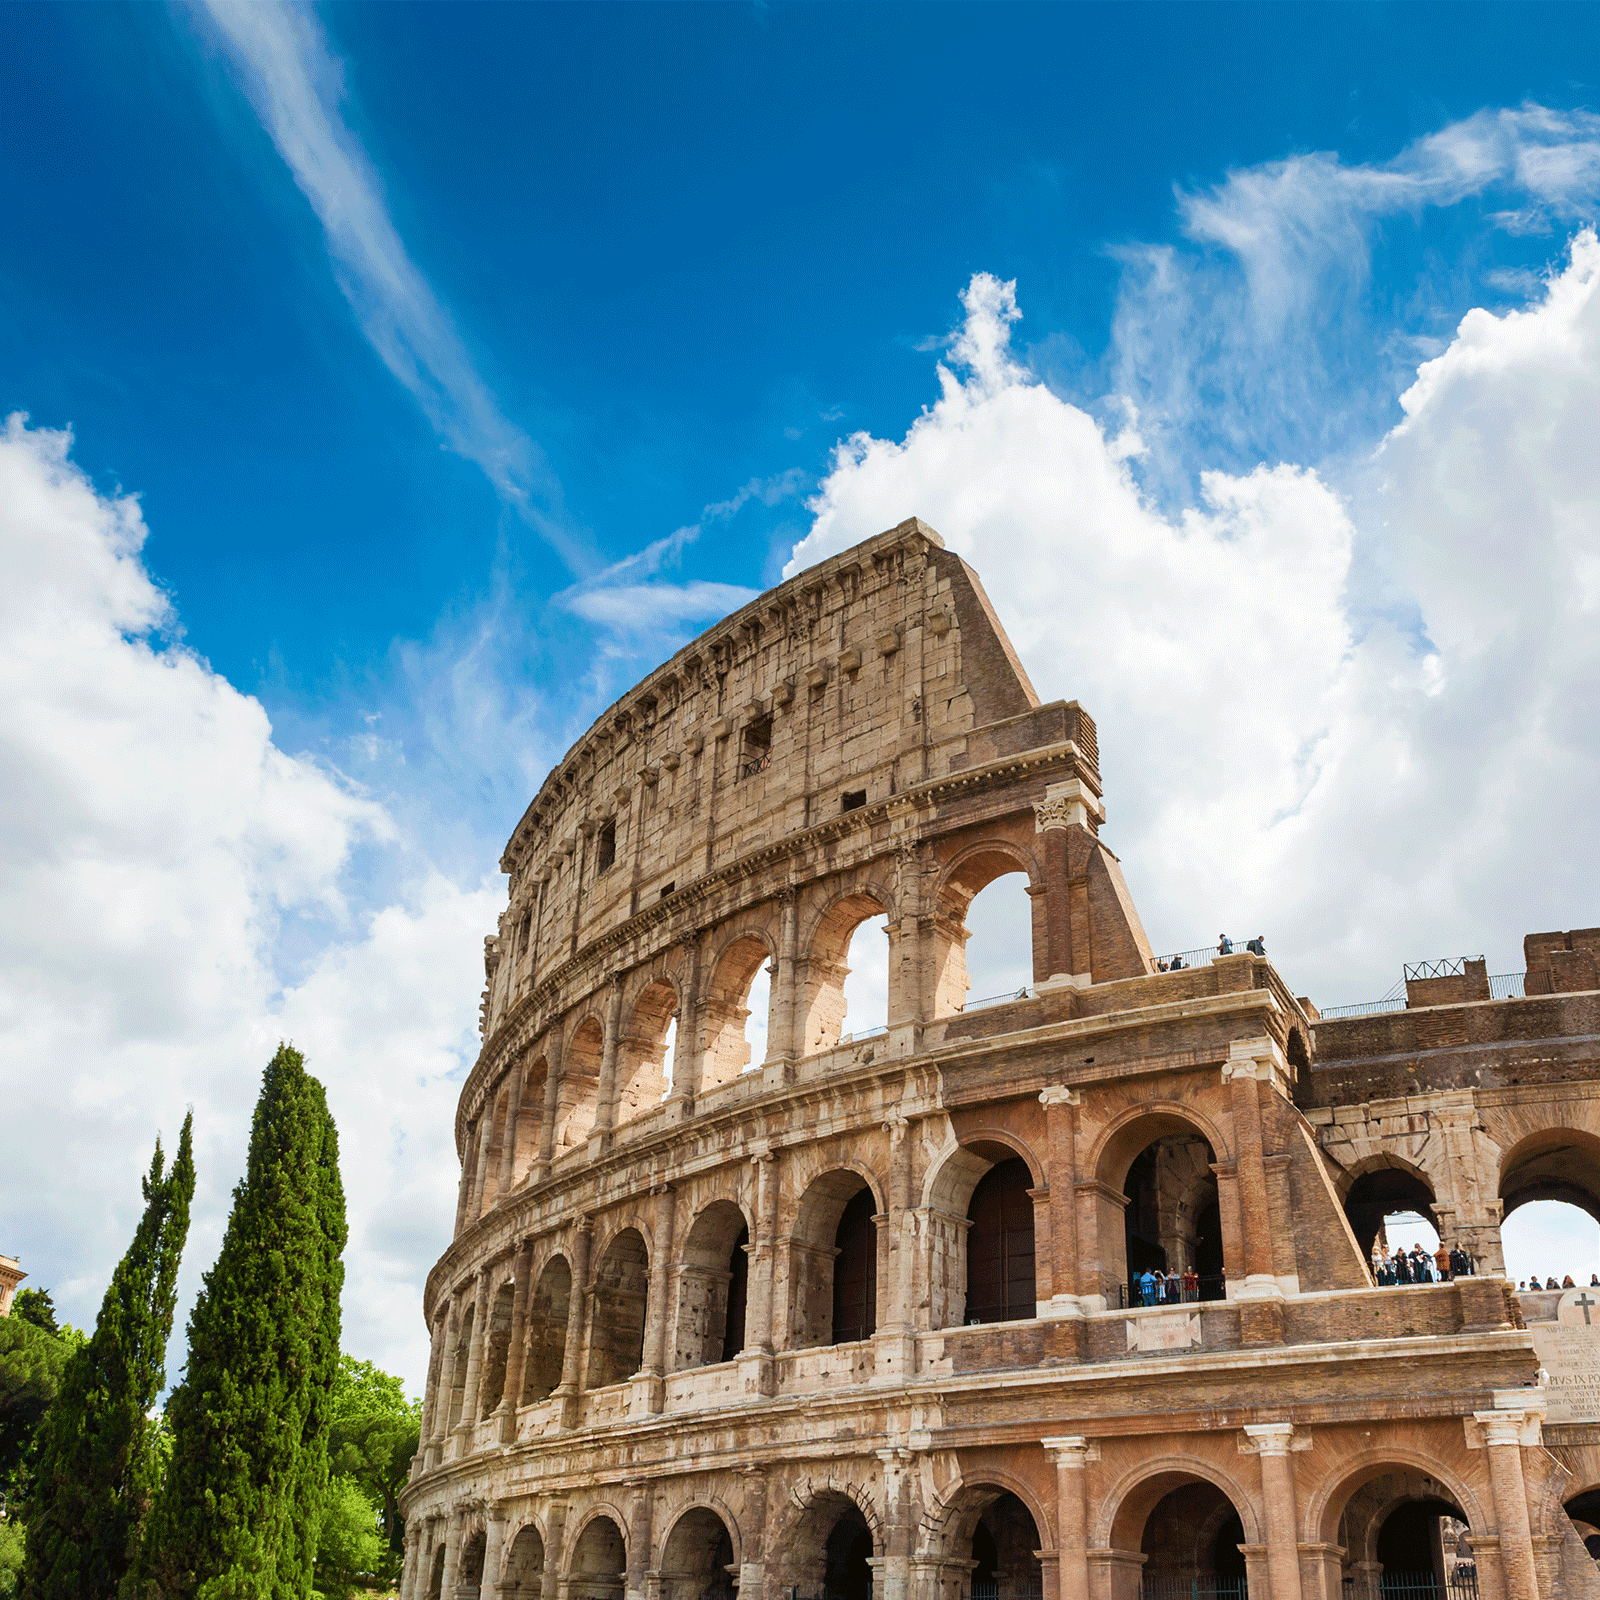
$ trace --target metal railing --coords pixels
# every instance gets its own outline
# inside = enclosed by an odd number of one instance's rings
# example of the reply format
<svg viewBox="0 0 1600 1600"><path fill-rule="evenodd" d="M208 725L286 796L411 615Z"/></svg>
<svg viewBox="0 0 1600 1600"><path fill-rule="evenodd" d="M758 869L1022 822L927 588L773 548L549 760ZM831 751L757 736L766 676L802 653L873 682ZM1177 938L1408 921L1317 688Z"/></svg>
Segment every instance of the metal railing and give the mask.
<svg viewBox="0 0 1600 1600"><path fill-rule="evenodd" d="M1525 972L1517 972L1490 976L1490 999L1525 998Z"/></svg>
<svg viewBox="0 0 1600 1600"><path fill-rule="evenodd" d="M855 1043L886 1035L889 1027L885 1024L875 1027L841 1035L840 1045Z"/></svg>
<svg viewBox="0 0 1600 1600"><path fill-rule="evenodd" d="M1320 1008L1320 1016L1323 1021L1403 1011L1407 1009L1407 1000L1401 996L1343 1006Z"/></svg>
<svg viewBox="0 0 1600 1600"><path fill-rule="evenodd" d="M1467 961L1475 959L1481 961L1486 959L1481 955L1475 958L1466 957L1442 958L1438 960L1403 964L1404 980L1413 981L1464 975Z"/></svg>
<svg viewBox="0 0 1600 1600"><path fill-rule="evenodd" d="M1030 990L1026 985L1015 991L1009 991L974 1001L969 1001L961 1008L964 1013L995 1004L1018 1001L1030 998Z"/></svg>
<svg viewBox="0 0 1600 1600"><path fill-rule="evenodd" d="M1185 1287L1180 1277L1175 1298L1168 1298L1168 1289L1164 1278L1155 1290L1147 1290L1138 1277L1118 1286L1118 1309L1130 1309L1221 1301L1226 1298L1226 1280L1224 1275L1205 1275L1199 1277L1195 1284Z"/></svg>
<svg viewBox="0 0 1600 1600"><path fill-rule="evenodd" d="M968 1591L967 1600L1042 1600L1042 1579L1033 1579L1020 1582L1003 1583L998 1580L973 1580Z"/></svg>
<svg viewBox="0 0 1600 1600"><path fill-rule="evenodd" d="M1320 1009L1319 1014L1324 1021L1404 1011L1409 1007L1405 995L1392 992L1380 1000ZM1489 976L1490 999L1525 998L1525 972ZM1417 966L1407 966L1406 971L1410 977L1421 969ZM1458 973L1435 973L1434 976L1462 975ZM1448 963L1420 964L1423 965L1447 965ZM1395 990L1401 989L1404 984L1396 984Z"/></svg>
<svg viewBox="0 0 1600 1600"><path fill-rule="evenodd" d="M1244 1576L1234 1577L1209 1575L1204 1577L1184 1578L1145 1577L1141 1585L1141 1600L1248 1600L1247 1580Z"/></svg>
<svg viewBox="0 0 1600 1600"><path fill-rule="evenodd" d="M1207 964L1223 956L1251 953L1265 954L1265 948L1258 952L1246 948L1255 941L1248 938L1237 940L1228 935L1225 939L1228 949L1223 949L1220 943L1162 955L1155 958L1158 971L1183 970L1192 967Z"/></svg>
<svg viewBox="0 0 1600 1600"><path fill-rule="evenodd" d="M758 774L768 769L772 759L772 753L770 748L757 757L742 762L739 771L739 776L741 780Z"/></svg>
<svg viewBox="0 0 1600 1600"><path fill-rule="evenodd" d="M1457 1565L1448 1578L1442 1578L1430 1570L1418 1571L1382 1571L1379 1581L1382 1600L1476 1600L1479 1593L1476 1568Z"/></svg>

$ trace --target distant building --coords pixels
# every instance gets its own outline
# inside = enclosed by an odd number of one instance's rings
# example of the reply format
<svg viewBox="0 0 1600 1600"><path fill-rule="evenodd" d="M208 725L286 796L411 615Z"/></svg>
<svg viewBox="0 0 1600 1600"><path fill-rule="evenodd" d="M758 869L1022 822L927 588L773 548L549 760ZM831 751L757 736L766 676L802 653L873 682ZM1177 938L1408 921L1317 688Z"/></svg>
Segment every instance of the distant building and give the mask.
<svg viewBox="0 0 1600 1600"><path fill-rule="evenodd" d="M1095 722L1078 702L1040 703L972 569L915 519L795 576L712 628L613 704L550 774L507 845L510 903L487 947L482 1050L455 1113L462 1170L455 1234L424 1290L432 1346L420 1448L405 1495L405 1600L795 1600L1600 1600L1600 1578L1582 1540L1600 1534L1600 1286L1519 1297L1504 1275L1500 1222L1524 1201L1567 1198L1600 1216L1600 930L1529 936L1525 975L1499 979L1466 958L1411 968L1408 996L1320 1014L1258 951L1153 953L1103 826ZM967 907L1006 873L1029 896L1033 982L988 1004L967 995ZM1369 1261L1386 1216L1419 1211L1475 1273L1381 1288ZM845 959L856 927L887 916L887 1025L843 1039ZM771 975L764 1060L744 1040L753 980ZM1062 616L1060 667L1072 668L1073 618Z"/></svg>
<svg viewBox="0 0 1600 1600"><path fill-rule="evenodd" d="M21 1270L17 1260L0 1255L0 1316L9 1316L17 1287L28 1275Z"/></svg>

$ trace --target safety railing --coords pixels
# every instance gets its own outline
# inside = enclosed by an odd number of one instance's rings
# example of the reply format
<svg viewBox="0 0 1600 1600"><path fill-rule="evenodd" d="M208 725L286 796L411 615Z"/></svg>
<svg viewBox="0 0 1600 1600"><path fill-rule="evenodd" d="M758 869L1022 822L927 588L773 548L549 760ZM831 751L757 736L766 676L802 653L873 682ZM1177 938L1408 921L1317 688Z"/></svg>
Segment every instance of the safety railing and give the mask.
<svg viewBox="0 0 1600 1600"><path fill-rule="evenodd" d="M851 1044L886 1035L889 1031L886 1024L841 1035L840 1045Z"/></svg>
<svg viewBox="0 0 1600 1600"><path fill-rule="evenodd" d="M967 1600L1042 1600L1042 1578L1029 1582L1003 1582L999 1580L973 1580L967 1593Z"/></svg>
<svg viewBox="0 0 1600 1600"><path fill-rule="evenodd" d="M1383 1571L1379 1581L1382 1600L1477 1600L1479 1590L1476 1567L1457 1564L1447 1577L1441 1577L1432 1571Z"/></svg>
<svg viewBox="0 0 1600 1600"><path fill-rule="evenodd" d="M1141 1600L1248 1600L1247 1579L1243 1576L1210 1575L1202 1577L1186 1578L1145 1577L1141 1585Z"/></svg>
<svg viewBox="0 0 1600 1600"><path fill-rule="evenodd" d="M1490 999L1525 998L1525 972L1517 972L1490 976Z"/></svg>
<svg viewBox="0 0 1600 1600"><path fill-rule="evenodd" d="M1250 938L1236 939L1224 935L1216 944L1162 955L1155 958L1157 971L1176 971L1207 964L1221 957L1248 953L1266 955L1265 946L1262 941ZM1260 949L1251 949L1252 945L1259 945Z"/></svg>
<svg viewBox="0 0 1600 1600"><path fill-rule="evenodd" d="M1405 995L1393 992L1378 1000L1342 1006L1319 1008L1319 1016L1325 1021L1403 1011L1409 1007ZM1525 972L1489 976L1490 999L1525 998ZM1419 966L1407 966L1406 971L1410 978L1420 970ZM1420 966L1443 966L1450 963L1425 963ZM1462 975L1458 973L1435 973L1434 976ZM1396 985L1396 991L1404 985Z"/></svg>
<svg viewBox="0 0 1600 1600"><path fill-rule="evenodd" d="M739 776L741 780L758 774L768 769L772 759L772 752L769 748L756 757L743 761L739 769Z"/></svg>
<svg viewBox="0 0 1600 1600"><path fill-rule="evenodd" d="M1158 1306L1220 1301L1226 1298L1226 1279L1224 1275L1202 1275L1188 1284L1181 1276L1171 1287L1164 1278L1148 1285L1141 1276L1118 1286L1118 1309L1134 1309Z"/></svg>
<svg viewBox="0 0 1600 1600"><path fill-rule="evenodd" d="M1467 962L1474 959L1481 961L1485 958L1481 954L1478 958L1458 957L1403 964L1404 980L1413 981L1464 975Z"/></svg>
<svg viewBox="0 0 1600 1600"><path fill-rule="evenodd" d="M1404 1011L1407 1007L1407 1001L1403 996L1335 1007L1320 1008L1320 1016L1323 1021Z"/></svg>
<svg viewBox="0 0 1600 1600"><path fill-rule="evenodd" d="M1016 990L994 995L975 1001L969 1001L961 1009L966 1012L997 1004L1028 999L1031 993L1026 985Z"/></svg>

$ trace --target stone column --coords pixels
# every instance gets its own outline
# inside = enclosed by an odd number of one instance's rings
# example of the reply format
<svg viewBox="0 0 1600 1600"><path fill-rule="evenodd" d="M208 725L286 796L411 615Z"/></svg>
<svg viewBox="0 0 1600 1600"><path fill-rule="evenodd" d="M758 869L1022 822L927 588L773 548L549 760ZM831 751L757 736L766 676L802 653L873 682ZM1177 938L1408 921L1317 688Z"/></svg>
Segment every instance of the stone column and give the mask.
<svg viewBox="0 0 1600 1600"><path fill-rule="evenodd" d="M742 1392L747 1395L770 1395L775 1392L774 1343L774 1288L778 1192L778 1177L775 1154L769 1150L751 1157L757 1176L756 1229L749 1251L750 1267L747 1291L746 1347L738 1358Z"/></svg>
<svg viewBox="0 0 1600 1600"><path fill-rule="evenodd" d="M485 1546L484 1563L479 1592L482 1600L487 1600L498 1589L504 1557L504 1538L506 1526L506 1513L501 1507L491 1505L485 1512Z"/></svg>
<svg viewBox="0 0 1600 1600"><path fill-rule="evenodd" d="M488 1152L492 1140L493 1116L493 1096L487 1096L478 1122L479 1132L472 1197L469 1204L467 1220L468 1225L482 1215L489 1163Z"/></svg>
<svg viewBox="0 0 1600 1600"><path fill-rule="evenodd" d="M458 1301L452 1300L445 1322L445 1349L442 1362L439 1403L435 1416L435 1429L431 1444L432 1466L440 1465L451 1428L449 1416L455 1385L456 1366L460 1359L459 1342L461 1308ZM452 1330L451 1322L457 1324Z"/></svg>
<svg viewBox="0 0 1600 1600"><path fill-rule="evenodd" d="M1500 1557L1504 1578L1505 1600L1540 1600L1521 1454L1524 1445L1538 1446L1545 1403L1536 1391L1513 1390L1494 1392L1496 1410L1473 1413L1488 1460L1496 1518L1499 1527Z"/></svg>
<svg viewBox="0 0 1600 1600"><path fill-rule="evenodd" d="M1076 1186L1076 1129L1081 1093L1060 1085L1045 1088L1038 1097L1046 1112L1046 1185L1049 1192L1050 1298L1039 1314L1057 1318L1082 1318L1085 1313L1080 1286L1091 1281L1080 1259Z"/></svg>
<svg viewBox="0 0 1600 1600"><path fill-rule="evenodd" d="M629 1491L625 1592L625 1600L644 1600L646 1575L650 1569L651 1519L651 1502L648 1484L640 1480L629 1480L624 1485Z"/></svg>
<svg viewBox="0 0 1600 1600"><path fill-rule="evenodd" d="M1047 930L1046 981L1086 988L1093 980L1085 883L1072 879L1069 858L1072 827L1088 830L1090 818L1104 819L1098 796L1080 778L1047 785L1044 801L1035 803L1036 832L1041 835ZM1073 904L1075 891L1080 902L1077 930L1074 926Z"/></svg>
<svg viewBox="0 0 1600 1600"><path fill-rule="evenodd" d="M462 1413L457 1432L461 1442L457 1456L468 1454L471 1446L472 1431L479 1420L479 1392L487 1330L490 1269L486 1267L478 1274L471 1342L469 1346L463 1393Z"/></svg>
<svg viewBox="0 0 1600 1600"><path fill-rule="evenodd" d="M516 1254L513 1269L513 1302L504 1391L497 1413L500 1419L499 1435L502 1443L512 1443L516 1435L516 1412L521 1402L528 1340L527 1316L533 1244L529 1240Z"/></svg>
<svg viewBox="0 0 1600 1600"><path fill-rule="evenodd" d="M538 1155L529 1174L529 1184L539 1184L548 1177L553 1158L555 1126L558 1113L561 1069L559 1045L553 1035L547 1046L546 1059L547 1065L539 1139Z"/></svg>
<svg viewBox="0 0 1600 1600"><path fill-rule="evenodd" d="M1296 1499L1293 1469L1289 1451L1310 1446L1309 1436L1296 1434L1292 1423L1246 1424L1241 1448L1258 1454L1260 1464L1266 1536L1267 1569L1272 1600L1301 1600L1301 1589Z"/></svg>
<svg viewBox="0 0 1600 1600"><path fill-rule="evenodd" d="M1281 1343L1283 1290L1275 1274L1260 1098L1264 1079L1269 1091L1276 1077L1287 1073L1287 1064L1273 1039L1264 1036L1233 1041L1228 1062L1223 1067L1223 1083L1229 1086L1236 1159L1236 1190L1245 1269L1245 1282L1235 1289L1234 1299L1256 1303L1241 1308L1241 1332L1244 1343Z"/></svg>
<svg viewBox="0 0 1600 1600"><path fill-rule="evenodd" d="M701 1035L699 1009L699 950L697 942L691 940L684 943L684 974L678 998L677 1030L674 1054L672 1084L666 1105L681 1107L679 1115L685 1117L691 1114L700 1089L701 1052Z"/></svg>
<svg viewBox="0 0 1600 1600"><path fill-rule="evenodd" d="M760 1600L764 1589L765 1569L765 1533L767 1498L767 1482L765 1470L762 1466L750 1466L739 1469L745 1488L741 1528L742 1558L738 1582L738 1592L748 1600Z"/></svg>
<svg viewBox="0 0 1600 1600"><path fill-rule="evenodd" d="M459 1562L461 1543L461 1515L452 1509L445 1517L445 1556L439 1600L454 1600L459 1570Z"/></svg>
<svg viewBox="0 0 1600 1600"><path fill-rule="evenodd" d="M593 1232L593 1219L585 1217L575 1231L572 1242L571 1260L572 1276L561 1380L552 1397L560 1400L561 1427L566 1430L576 1426L584 1325L584 1309L589 1290L589 1261Z"/></svg>
<svg viewBox="0 0 1600 1600"><path fill-rule="evenodd" d="M461 1174L458 1186L458 1205L454 1234L459 1235L466 1223L476 1174L477 1125L469 1125L464 1142Z"/></svg>
<svg viewBox="0 0 1600 1600"><path fill-rule="evenodd" d="M515 1161L525 1068L520 1062L512 1069L508 1100L507 1115L502 1144L503 1149L495 1204L504 1204L512 1192L515 1174Z"/></svg>
<svg viewBox="0 0 1600 1600"><path fill-rule="evenodd" d="M602 1060L598 1080L595 1123L589 1139L588 1148L591 1160L609 1148L610 1133L614 1125L617 1093L618 1062L621 1050L621 1021L622 981L620 973L610 979L604 1026Z"/></svg>
<svg viewBox="0 0 1600 1600"><path fill-rule="evenodd" d="M565 1501L554 1501L547 1507L545 1519L544 1562L541 1583L541 1600L560 1600L560 1574L562 1566L565 1522L568 1507Z"/></svg>
<svg viewBox="0 0 1600 1600"><path fill-rule="evenodd" d="M662 1184L652 1188L652 1255L647 1286L646 1324L640 1377L645 1380L646 1391L644 1396L648 1411L659 1414L664 1404L667 1328L671 1280L675 1203L672 1185Z"/></svg>
<svg viewBox="0 0 1600 1600"><path fill-rule="evenodd" d="M1062 1600L1088 1600L1089 1592L1086 1475L1087 1462L1098 1458L1098 1450L1084 1436L1045 1437L1042 1443L1057 1467L1058 1589Z"/></svg>
<svg viewBox="0 0 1600 1600"><path fill-rule="evenodd" d="M908 1470L910 1451L900 1448L875 1451L883 1478L883 1504L885 1509L884 1558L873 1563L875 1580L873 1593L876 1600L909 1600L910 1558L915 1519L910 1515Z"/></svg>
<svg viewBox="0 0 1600 1600"><path fill-rule="evenodd" d="M874 1383L903 1383L914 1375L916 1355L913 1323L914 1273L916 1258L916 1216L912 1202L912 1170L913 1140L908 1120L896 1110L885 1125L891 1144L887 1228L887 1271L884 1278L888 1293L887 1313L874 1339Z"/></svg>
<svg viewBox="0 0 1600 1600"><path fill-rule="evenodd" d="M403 1564L400 1588L400 1600L414 1600L422 1558L421 1552L423 1527L418 1521L414 1520L406 1526L403 1538Z"/></svg>
<svg viewBox="0 0 1600 1600"><path fill-rule="evenodd" d="M448 1315L446 1311L435 1318L431 1339L424 1413L419 1433L419 1446L417 1459L422 1471L438 1463L427 1461L428 1449L438 1430L438 1419L443 1387L443 1371ZM418 1466L413 1466L413 1476L417 1474ZM449 1403L446 1395L443 1404Z"/></svg>

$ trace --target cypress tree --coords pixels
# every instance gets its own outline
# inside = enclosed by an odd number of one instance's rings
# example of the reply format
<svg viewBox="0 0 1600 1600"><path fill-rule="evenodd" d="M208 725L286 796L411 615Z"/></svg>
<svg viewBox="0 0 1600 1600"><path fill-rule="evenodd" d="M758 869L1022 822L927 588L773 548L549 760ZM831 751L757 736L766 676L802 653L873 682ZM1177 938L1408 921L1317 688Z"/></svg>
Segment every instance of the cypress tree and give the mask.
<svg viewBox="0 0 1600 1600"><path fill-rule="evenodd" d="M220 1252L190 1316L188 1366L168 1405L173 1452L146 1540L145 1571L170 1600L304 1600L309 1593L328 1477L327 1435L339 1355L341 1258L346 1232L336 1133L320 1083L306 1073L300 1052L282 1044L266 1071L253 1121L246 1177L235 1189L233 1209Z"/></svg>
<svg viewBox="0 0 1600 1600"><path fill-rule="evenodd" d="M148 1414L165 1384L165 1354L174 1316L178 1271L187 1234L195 1177L191 1148L192 1112L185 1120L171 1171L166 1173L159 1138L143 1188L146 1211L106 1291L92 1337L67 1362L60 1389L43 1422L34 1492L30 1497L27 1554L21 1581L22 1600L113 1600L136 1555L141 1531L148 1514L157 1466L152 1444L158 1425Z"/></svg>

